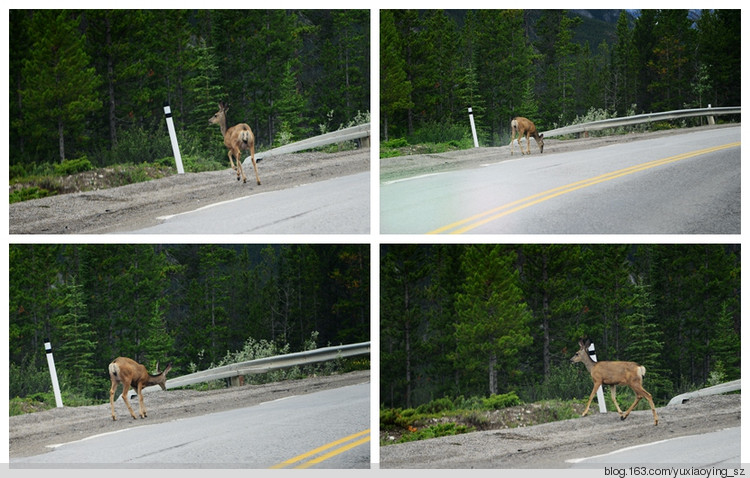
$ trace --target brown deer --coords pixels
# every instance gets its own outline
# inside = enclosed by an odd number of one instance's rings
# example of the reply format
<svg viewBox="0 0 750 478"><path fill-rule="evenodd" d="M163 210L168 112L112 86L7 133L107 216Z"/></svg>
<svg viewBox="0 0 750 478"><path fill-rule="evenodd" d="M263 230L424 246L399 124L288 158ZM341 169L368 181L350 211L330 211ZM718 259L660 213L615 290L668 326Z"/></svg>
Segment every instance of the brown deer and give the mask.
<svg viewBox="0 0 750 478"><path fill-rule="evenodd" d="M612 399L622 420L625 420L641 399L646 398L650 405L654 419L654 425L658 425L658 418L651 394L642 387L642 379L646 372L646 368L634 362L620 361L606 361L594 362L589 355L588 350L591 343L589 339L585 341L579 340L579 349L571 359L571 363L582 362L591 375L594 385L585 409L582 414L583 417L588 413L590 405L599 387L603 385L609 385ZM616 399L616 385L628 385L636 395L636 399L627 411L623 413Z"/></svg>
<svg viewBox="0 0 750 478"><path fill-rule="evenodd" d="M171 362L163 371L158 372L158 362L157 365L157 375L150 375L144 366L129 358L123 357L119 357L109 364L109 372L111 381L110 398L112 420L116 420L114 408L114 399L117 383L123 383L122 397L133 419L137 419L127 397L127 392L131 386L135 388L139 397L139 413L142 418L146 418L146 411L143 400L142 389L147 386L154 385L158 385L164 390L166 390L166 375L172 368Z"/></svg>
<svg viewBox="0 0 750 478"><path fill-rule="evenodd" d="M251 158L256 177L257 185L261 184L258 173L255 157L254 135L248 124L240 123L227 129L227 120L226 113L230 106L223 102L219 102L219 111L214 114L209 120L209 124L219 124L221 132L223 136L225 145L228 149L228 155L232 169L237 172L237 179L239 182L241 176L245 184L247 179L242 168L241 151L250 151ZM236 160L236 168L233 160L233 156Z"/></svg>
<svg viewBox="0 0 750 478"><path fill-rule="evenodd" d="M513 142L517 134L518 143L521 154L524 154L520 141L521 137L525 136L527 144L527 150L526 154L530 154L530 135L534 137L540 150L540 155L543 151L544 143L543 138L543 134L539 134L533 122L523 117L514 117L511 122L511 140L510 144L511 152L511 156L513 153Z"/></svg>

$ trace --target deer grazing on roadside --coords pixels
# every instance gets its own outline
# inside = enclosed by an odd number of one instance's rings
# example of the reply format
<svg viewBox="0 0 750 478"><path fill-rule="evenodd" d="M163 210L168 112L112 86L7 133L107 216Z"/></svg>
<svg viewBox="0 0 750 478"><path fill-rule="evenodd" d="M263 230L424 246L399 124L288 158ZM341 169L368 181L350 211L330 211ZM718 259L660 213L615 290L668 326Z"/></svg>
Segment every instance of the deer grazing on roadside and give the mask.
<svg viewBox="0 0 750 478"><path fill-rule="evenodd" d="M130 387L133 387L137 392L139 399L139 413L142 418L146 418L146 411L143 400L142 389L147 386L154 385L158 385L164 390L166 390L166 375L172 368L171 362L163 371L158 372L158 362L157 365L157 375L150 375L147 370L146 367L129 358L123 357L119 357L109 364L109 371L111 382L110 396L111 412L112 419L116 420L114 408L114 397L118 382L123 384L122 397L133 419L137 419L127 397L127 393Z"/></svg>
<svg viewBox="0 0 750 478"><path fill-rule="evenodd" d="M255 155L254 135L248 124L240 123L228 129L226 113L230 106L223 102L219 102L219 110L209 120L209 124L218 124L224 139L224 144L228 149L228 155L232 169L236 171L238 182L242 176L243 183L246 183L247 179L242 168L241 151L249 151L256 177L257 185L261 184L258 173ZM236 160L236 168L233 160L233 156Z"/></svg>
<svg viewBox="0 0 750 478"><path fill-rule="evenodd" d="M658 418L651 394L642 387L642 379L646 372L646 368L634 362L622 361L606 361L594 362L591 358L588 351L591 341L587 339L586 341L579 340L579 349L571 359L571 363L582 362L591 375L594 385L585 409L582 414L583 417L588 413L591 402L599 387L603 385L609 385L612 399L622 420L625 420L642 398L646 398L650 405L654 419L654 426L658 425ZM616 399L616 385L628 385L636 395L636 399L627 411L623 413Z"/></svg>
<svg viewBox="0 0 750 478"><path fill-rule="evenodd" d="M530 154L530 135L534 137L540 150L540 155L543 151L544 143L543 138L543 134L539 134L533 122L523 117L514 117L511 122L511 142L510 140L511 156L513 153L513 142L517 134L518 145L522 155L524 154L520 141L521 137L525 135L527 146L527 150L526 154Z"/></svg>

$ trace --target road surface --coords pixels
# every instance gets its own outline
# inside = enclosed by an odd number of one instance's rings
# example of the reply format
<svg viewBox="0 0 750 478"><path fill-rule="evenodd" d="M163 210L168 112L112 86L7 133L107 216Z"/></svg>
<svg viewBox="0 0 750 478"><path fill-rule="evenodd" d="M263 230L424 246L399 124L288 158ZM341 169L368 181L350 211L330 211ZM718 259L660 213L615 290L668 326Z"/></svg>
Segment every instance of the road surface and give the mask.
<svg viewBox="0 0 750 478"><path fill-rule="evenodd" d="M741 427L733 427L713 432L674 438L647 444L628 447L612 452L597 456L568 460L572 464L572 468L599 468L603 465L616 463L634 466L640 466L644 464L657 465L671 465L688 463L705 467L731 467L741 463L740 450L738 446L741 438Z"/></svg>
<svg viewBox="0 0 750 478"><path fill-rule="evenodd" d="M206 234L227 227L227 223L241 222L247 215L250 219L245 227L254 231L260 224L266 232L278 232L274 227L300 234L313 234L322 230L333 233L347 233L360 228L363 220L369 230L369 182L363 187L360 180L353 181L348 177L360 178L370 170L370 148L333 153L305 152L269 157L258 164L262 185L256 185L254 179L245 184L236 181L236 174L229 168L219 171L177 174L164 178L105 189L66 194L9 204L9 229L11 234L96 234L133 232L159 225L164 217L174 217L216 204L248 199L250 209L233 209L234 214L207 224L201 223L186 231L193 234ZM269 195L277 200L270 203L260 200L257 207L253 197ZM309 191L306 201L299 200L298 195L304 191ZM347 200L353 205L337 204ZM312 210L310 204L316 204L318 209ZM312 183L325 183L314 188ZM328 183L335 178L342 181ZM343 191L348 186L356 189ZM368 212L363 212L366 203ZM313 216L315 221L306 221Z"/></svg>
<svg viewBox="0 0 750 478"><path fill-rule="evenodd" d="M680 437L703 436L703 442L687 438L678 443L677 452L664 450L657 463L665 463L703 466L740 456L740 441L714 432L741 427L741 395L735 394L694 398L682 405L657 408L660 419L658 426L654 426L651 410L636 410L625 420L620 420L616 412L602 413L591 413L587 416L533 426L499 430L490 430L380 447L380 468L438 468L461 469L525 468L571 468L577 459L596 457L608 454L639 445L648 445ZM705 461L705 456L687 446L696 443L698 448L709 448L707 441L713 447L723 448L723 455L710 463Z"/></svg>
<svg viewBox="0 0 750 478"><path fill-rule="evenodd" d="M154 234L191 233L196 232L226 234L283 234L301 232L308 234L367 234L370 229L370 173L351 175L303 185L293 188L254 195L201 207L196 210L159 218L162 222L158 225L132 231L136 233Z"/></svg>
<svg viewBox="0 0 750 478"><path fill-rule="evenodd" d="M298 396L289 397L253 406L151 425L134 427L98 435L53 447L53 452L10 460L12 467L31 467L49 465L141 466L145 464L154 464L169 467L266 468L370 468L369 439L369 383L365 383Z"/></svg>
<svg viewBox="0 0 750 478"><path fill-rule="evenodd" d="M491 157L481 148L474 154L483 155L484 166L381 181L381 233L458 234L467 233L490 234L512 233L533 234L740 234L740 127L728 127L669 135L584 150L510 156L507 148L493 148Z"/></svg>

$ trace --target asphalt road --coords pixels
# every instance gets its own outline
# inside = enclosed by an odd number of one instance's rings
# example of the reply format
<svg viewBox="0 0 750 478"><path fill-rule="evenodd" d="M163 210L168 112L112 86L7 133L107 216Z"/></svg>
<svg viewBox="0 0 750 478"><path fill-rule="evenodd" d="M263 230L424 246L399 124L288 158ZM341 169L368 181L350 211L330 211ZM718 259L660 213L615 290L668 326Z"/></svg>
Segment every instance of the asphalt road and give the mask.
<svg viewBox="0 0 750 478"><path fill-rule="evenodd" d="M447 234L475 233L484 234L513 233L534 234L740 234L740 127L733 127L664 136L585 150L510 156L506 149L500 149L482 167L442 172L381 182L381 233L418 233ZM487 154L479 149L476 154Z"/></svg>
<svg viewBox="0 0 750 478"><path fill-rule="evenodd" d="M602 462L590 464L595 468L602 468L604 463L620 463L625 457L614 457L614 453L637 446L644 450L654 447L660 451L653 462L645 461L639 463L645 466L666 463L684 467L709 465L739 458L741 449L737 435L716 433L726 429L739 429L741 422L741 395L735 394L693 398L683 404L658 408L659 424L654 427L651 410L636 410L625 420L620 420L616 412L590 414L586 416L532 426L495 430L487 430L426 440L381 446L379 450L380 468L480 469L535 468L571 468L577 459L603 456ZM704 451L723 449L712 461L706 461ZM678 437L685 437L669 448L658 448Z"/></svg>
<svg viewBox="0 0 750 478"><path fill-rule="evenodd" d="M569 463L573 463L572 468L600 468L605 464L625 464L633 466L641 466L647 462L650 466L659 465L671 465L689 463L694 466L709 467L723 467L736 465L741 463L740 450L738 446L741 438L741 427L733 427L714 432L680 437L632 447L628 447L606 454L584 458L568 460Z"/></svg>
<svg viewBox="0 0 750 478"><path fill-rule="evenodd" d="M151 425L128 428L57 446L51 453L13 459L10 466L21 468L67 465L80 466L130 466L157 465L171 468L190 467L239 468L370 468L370 454L369 383L365 383L298 396L289 397L253 406Z"/></svg>
<svg viewBox="0 0 750 478"><path fill-rule="evenodd" d="M370 176L368 172L351 175L303 185L288 189L256 194L204 207L191 211L160 218L163 222L155 226L139 229L131 232L151 234L194 233L244 234L249 233L284 234L303 231L307 234L333 234L344 233L357 234L370 233Z"/></svg>

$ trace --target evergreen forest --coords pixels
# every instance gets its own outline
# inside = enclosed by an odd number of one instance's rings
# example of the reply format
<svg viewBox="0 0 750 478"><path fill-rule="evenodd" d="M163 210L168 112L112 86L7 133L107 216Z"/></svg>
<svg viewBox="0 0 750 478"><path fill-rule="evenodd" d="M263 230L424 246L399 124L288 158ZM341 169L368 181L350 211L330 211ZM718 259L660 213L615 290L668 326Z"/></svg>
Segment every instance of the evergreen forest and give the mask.
<svg viewBox="0 0 750 478"><path fill-rule="evenodd" d="M467 107L472 107L481 145L507 145L510 134L509 121L515 116L524 116L534 121L541 132L577 122L643 113L712 106L740 106L740 10L590 10L580 11L548 10L383 10L380 14L380 58L381 140L409 139L409 143L459 141L470 134Z"/></svg>
<svg viewBox="0 0 750 478"><path fill-rule="evenodd" d="M43 165L85 159L96 168L113 164L152 162L172 156L163 105L170 103L181 152L187 163L210 157L224 165L226 156L218 126L207 124L221 100L230 104L227 124L248 123L256 135L256 148L262 149L299 140L358 122L369 122L370 80L369 10L230 10L9 10L10 157L11 174L22 175Z"/></svg>
<svg viewBox="0 0 750 478"><path fill-rule="evenodd" d="M222 245L78 244L11 244L9 256L9 329L10 397L26 397L52 392L43 341L50 338L64 399L73 397L77 404L108 399L109 378L106 366L117 356L128 356L145 365L153 374L157 361L173 363L175 377L223 363L243 350L252 352L248 359L370 340L370 245Z"/></svg>
<svg viewBox="0 0 750 478"><path fill-rule="evenodd" d="M380 404L387 408L413 408L446 398L455 400L515 393L523 401L587 399L593 382L583 365L570 363L581 338L590 338L596 347L597 360L634 360L647 368L644 385L659 406L680 392L740 378L740 245L709 244L645 245L492 244L444 245L382 245L380 289Z"/></svg>

